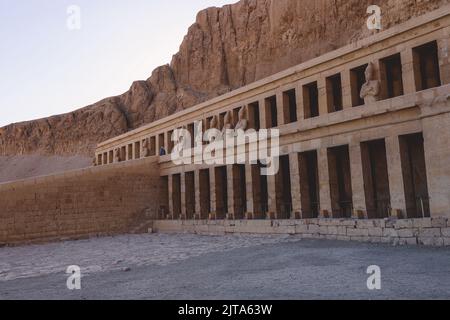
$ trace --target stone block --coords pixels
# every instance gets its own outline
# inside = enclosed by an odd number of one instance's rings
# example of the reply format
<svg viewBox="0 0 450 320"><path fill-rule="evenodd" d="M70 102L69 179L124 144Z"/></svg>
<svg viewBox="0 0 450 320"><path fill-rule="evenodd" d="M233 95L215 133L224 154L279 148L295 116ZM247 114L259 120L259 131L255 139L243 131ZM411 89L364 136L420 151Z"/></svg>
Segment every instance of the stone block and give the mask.
<svg viewBox="0 0 450 320"><path fill-rule="evenodd" d="M442 228L441 230L442 236L450 238L450 228Z"/></svg>
<svg viewBox="0 0 450 320"><path fill-rule="evenodd" d="M308 233L313 234L319 234L319 226L317 225L312 224L308 226Z"/></svg>
<svg viewBox="0 0 450 320"><path fill-rule="evenodd" d="M319 226L319 234L322 235L328 235L328 227L326 226Z"/></svg>
<svg viewBox="0 0 450 320"><path fill-rule="evenodd" d="M350 237L346 236L339 235L338 237L337 235L337 240L340 241L350 241L351 239Z"/></svg>
<svg viewBox="0 0 450 320"><path fill-rule="evenodd" d="M398 237L398 231L393 228L384 228L383 231L383 237L391 238L395 238Z"/></svg>
<svg viewBox="0 0 450 320"><path fill-rule="evenodd" d="M419 245L420 244L426 246L431 246L440 247L444 245L444 238L440 237L424 237L422 236L418 238Z"/></svg>
<svg viewBox="0 0 450 320"><path fill-rule="evenodd" d="M431 218L422 218L418 219L413 219L413 227L416 228L431 228Z"/></svg>
<svg viewBox="0 0 450 320"><path fill-rule="evenodd" d="M418 232L413 229L401 229L397 231L400 238L409 238L416 237L416 236Z"/></svg>
<svg viewBox="0 0 450 320"><path fill-rule="evenodd" d="M383 235L383 229L380 227L372 227L368 229L369 231L369 236L374 237L382 237Z"/></svg>
<svg viewBox="0 0 450 320"><path fill-rule="evenodd" d="M295 233L298 234L304 234L308 233L308 225L296 225L295 228Z"/></svg>
<svg viewBox="0 0 450 320"><path fill-rule="evenodd" d="M446 237L445 239L444 237L444 246L450 246L450 237Z"/></svg>
<svg viewBox="0 0 450 320"><path fill-rule="evenodd" d="M426 228L420 230L419 235L421 237L426 237L424 238L431 237L440 237L442 236L441 229L439 228Z"/></svg>
<svg viewBox="0 0 450 320"><path fill-rule="evenodd" d="M353 238L354 237L368 237L369 235L369 230L367 229L365 229L349 228L351 227L347 228L347 235Z"/></svg>
<svg viewBox="0 0 450 320"><path fill-rule="evenodd" d="M400 238L399 243L401 245L409 245L411 246L418 245L418 239L415 237L411 237L409 238Z"/></svg>
<svg viewBox="0 0 450 320"><path fill-rule="evenodd" d="M357 220L356 224L357 228L371 228L375 227L375 223L374 220Z"/></svg>
<svg viewBox="0 0 450 320"><path fill-rule="evenodd" d="M413 228L413 220L409 219L406 219L402 220L397 220L394 225L394 228L398 230L399 229L406 229Z"/></svg>
<svg viewBox="0 0 450 320"><path fill-rule="evenodd" d="M436 218L432 218L431 221L431 227L436 228L445 228L447 227L447 223L448 219L443 217L440 217Z"/></svg>
<svg viewBox="0 0 450 320"><path fill-rule="evenodd" d="M329 226L328 229L328 234L331 235L338 235L338 227L336 226Z"/></svg>

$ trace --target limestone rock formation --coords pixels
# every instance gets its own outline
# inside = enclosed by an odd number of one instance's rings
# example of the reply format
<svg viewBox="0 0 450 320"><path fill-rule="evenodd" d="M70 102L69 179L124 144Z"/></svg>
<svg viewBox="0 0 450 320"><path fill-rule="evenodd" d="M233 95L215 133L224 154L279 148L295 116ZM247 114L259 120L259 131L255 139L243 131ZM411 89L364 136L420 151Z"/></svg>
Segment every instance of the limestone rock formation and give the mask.
<svg viewBox="0 0 450 320"><path fill-rule="evenodd" d="M71 113L28 122L13 124L0 129L0 156L25 155L31 154L68 156L79 155L91 157L97 143L192 106L198 103L242 86L350 43L374 33L366 28L366 8L375 1L361 0L242 0L237 3L219 8L209 8L200 12L194 24L190 27L178 53L173 58L171 64L157 68L148 80L134 82L129 91L120 96L109 98ZM437 8L450 0L379 0L374 2L381 7L383 15L382 25L385 29Z"/></svg>

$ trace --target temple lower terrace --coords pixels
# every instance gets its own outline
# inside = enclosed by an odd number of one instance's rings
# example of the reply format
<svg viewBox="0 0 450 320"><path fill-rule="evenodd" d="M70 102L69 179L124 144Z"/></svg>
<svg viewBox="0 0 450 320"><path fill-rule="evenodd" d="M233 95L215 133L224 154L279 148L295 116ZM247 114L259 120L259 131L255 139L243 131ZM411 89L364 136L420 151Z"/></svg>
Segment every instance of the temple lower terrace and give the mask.
<svg viewBox="0 0 450 320"><path fill-rule="evenodd" d="M144 231L169 232L188 232L204 234L250 233L265 234L295 234L304 238L444 246L450 246L450 6L440 9L317 58L164 119L99 144L96 151L93 167L80 171L0 185L1 205L0 243L6 244ZM176 165L170 158L177 141L171 138L176 129L185 129L192 135L188 142L193 149L207 147L209 142L196 139L194 124L201 122L203 129L232 130L249 130L276 129L279 133L279 172L275 175L262 175L265 164L261 161L211 165L205 163ZM247 159L253 145L244 143L236 154ZM271 141L257 141L260 145Z"/></svg>

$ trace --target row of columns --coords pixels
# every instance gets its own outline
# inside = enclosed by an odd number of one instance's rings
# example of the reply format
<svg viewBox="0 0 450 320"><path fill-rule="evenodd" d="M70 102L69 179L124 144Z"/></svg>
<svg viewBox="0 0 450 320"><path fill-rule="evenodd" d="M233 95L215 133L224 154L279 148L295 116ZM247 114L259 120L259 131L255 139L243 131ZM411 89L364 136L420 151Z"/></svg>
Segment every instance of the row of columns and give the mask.
<svg viewBox="0 0 450 320"><path fill-rule="evenodd" d="M240 169L245 171L245 181L240 181L243 177L236 165L226 165L226 180L219 187L217 179L222 177L217 175L217 168L212 167L207 169L193 171L193 181L187 189L186 185L186 173L169 176L169 218L219 219L264 218L280 218L280 199L276 197L280 187L280 175L267 176L267 211L266 216L261 216L262 198L260 169L257 165L246 164ZM387 162L388 166L390 197L392 210L390 214L397 216L406 212L406 203L399 140L399 136L390 136L385 139ZM367 218L366 198L364 181L362 152L360 143L353 142L348 146L351 178L351 184L353 204L352 218ZM302 185L306 181L304 176L308 174L301 161L303 161L300 153L290 153L289 158L290 188L292 205L291 216L286 218L305 218L305 209L302 205L309 186ZM319 204L319 217L326 218L333 218L332 193L330 185L329 156L328 148L319 148L317 152L317 156ZM194 212L190 218L186 210L186 205L188 197L195 197ZM227 193L227 203L221 204L224 191ZM225 207L228 214L218 214L218 210ZM209 199L205 200L204 192L209 192ZM200 177L205 170L209 177ZM181 186L174 186L180 182ZM204 208L209 205L208 211ZM240 211L245 207L245 212ZM242 186L246 189L241 191Z"/></svg>

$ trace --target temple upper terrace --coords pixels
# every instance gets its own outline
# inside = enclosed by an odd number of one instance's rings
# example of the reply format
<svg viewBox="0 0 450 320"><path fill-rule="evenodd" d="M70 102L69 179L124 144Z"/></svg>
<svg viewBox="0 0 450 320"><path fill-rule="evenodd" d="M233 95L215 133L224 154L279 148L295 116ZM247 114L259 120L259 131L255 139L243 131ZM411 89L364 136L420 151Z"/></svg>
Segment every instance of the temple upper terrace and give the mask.
<svg viewBox="0 0 450 320"><path fill-rule="evenodd" d="M203 128L209 129L213 120L217 121L217 129L222 130L227 113L231 115L233 125L237 124L240 108L246 108L248 119L248 127L257 130L264 128L279 128L282 136L294 132L305 132L361 117L370 116L374 112L366 112L360 107L376 105L377 113L382 110L387 111L397 103L404 103L395 97L408 96L410 102L417 102L416 96L409 96L420 91L450 83L450 68L448 64L448 41L450 13L450 5L442 9L420 17L311 60L216 98L99 144L96 151L96 165L103 165L118 162L138 159L142 157L159 155L162 147L167 156L173 147L173 143L170 138L174 129L184 128L192 132L194 121L203 121ZM360 94L366 79L364 74L369 64L373 65L373 78L380 81L379 91L372 101L364 101ZM163 156L160 161L169 161L171 157ZM432 61L430 66L424 66L425 61Z"/></svg>

